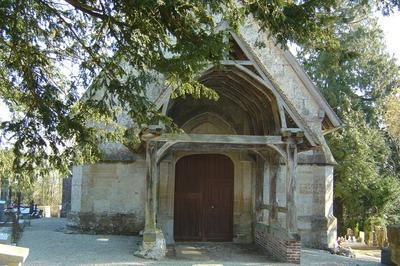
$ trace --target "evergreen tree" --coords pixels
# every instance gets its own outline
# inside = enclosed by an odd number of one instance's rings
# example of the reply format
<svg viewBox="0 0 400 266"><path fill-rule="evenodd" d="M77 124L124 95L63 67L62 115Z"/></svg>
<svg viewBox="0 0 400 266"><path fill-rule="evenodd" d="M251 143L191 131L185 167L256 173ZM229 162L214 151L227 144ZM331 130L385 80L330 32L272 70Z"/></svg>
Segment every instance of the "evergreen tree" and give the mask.
<svg viewBox="0 0 400 266"><path fill-rule="evenodd" d="M396 159L397 154L392 140L382 128L385 123L383 108L386 96L391 94L399 85L400 81L399 68L392 57L385 50L384 38L382 31L379 27L370 7L363 9L353 9L345 5L339 12L343 18L342 23L337 24L337 37L340 45L332 49L317 49L313 47L303 46L298 55L306 70L344 122L343 128L328 137L328 143L338 164L335 173L335 196L334 213L338 220L339 233L345 233L345 227L355 227L357 223L362 227L373 221L383 223L389 220L398 219L394 210L398 204L397 196L399 192L400 182L399 163Z"/></svg>
<svg viewBox="0 0 400 266"><path fill-rule="evenodd" d="M161 73L173 87L175 95L193 94L216 99L216 94L196 81L196 75L206 64L219 62L230 48L226 40L230 31L235 31L240 23L251 16L283 46L289 41L315 48L322 47L334 47L338 45L335 35L337 22L342 18L337 12L343 4L343 0L267 1L221 1L185 0L167 1L67 0L63 1L45 0L5 0L0 2L0 97L12 112L12 119L1 124L4 139L13 143L15 156L15 171L32 171L36 169L56 168L65 172L72 163L94 162L102 156L98 144L108 140L116 140L131 145L138 133L135 129L118 127L115 121L121 106L126 107L131 118L140 128L162 120L168 126L171 121L161 115L144 93L147 84L151 82L154 71ZM387 13L400 7L398 0L349 1L349 8L376 6ZM79 101L80 91L90 86L89 97L101 92L101 96L85 101ZM115 130L111 131L88 125L87 120L111 124ZM228 27L220 27L223 20Z"/></svg>

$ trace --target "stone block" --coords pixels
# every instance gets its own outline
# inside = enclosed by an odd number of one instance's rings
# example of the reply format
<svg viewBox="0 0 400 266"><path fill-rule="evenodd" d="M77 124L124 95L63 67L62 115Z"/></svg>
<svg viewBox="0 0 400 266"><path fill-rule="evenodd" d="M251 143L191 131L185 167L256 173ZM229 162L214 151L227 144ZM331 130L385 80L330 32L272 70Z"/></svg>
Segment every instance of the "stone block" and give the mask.
<svg viewBox="0 0 400 266"><path fill-rule="evenodd" d="M20 265L25 261L28 256L29 252L29 249L27 248L20 247L9 245L0 244L0 263L3 265L13 266L16 265Z"/></svg>
<svg viewBox="0 0 400 266"><path fill-rule="evenodd" d="M137 256L142 258L158 260L164 258L167 252L165 239L163 235L162 231L157 229L158 230L152 231L144 231L143 236L143 240L142 245L139 250L134 253L136 257Z"/></svg>

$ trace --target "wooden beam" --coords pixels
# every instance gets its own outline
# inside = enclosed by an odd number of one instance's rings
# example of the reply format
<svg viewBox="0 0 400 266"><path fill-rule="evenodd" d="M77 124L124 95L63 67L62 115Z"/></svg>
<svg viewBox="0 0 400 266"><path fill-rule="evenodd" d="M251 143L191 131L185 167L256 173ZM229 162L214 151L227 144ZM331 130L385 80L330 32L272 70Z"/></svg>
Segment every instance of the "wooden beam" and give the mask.
<svg viewBox="0 0 400 266"><path fill-rule="evenodd" d="M288 210L287 214L286 223L288 231L292 233L297 233L297 216L295 199L296 181L297 154L297 144L287 144L287 161L286 165L287 170L286 175L286 205Z"/></svg>
<svg viewBox="0 0 400 266"><path fill-rule="evenodd" d="M156 155L156 159L157 163L159 163L166 153L171 147L177 143L176 141L169 141L162 145L161 148L159 148Z"/></svg>
<svg viewBox="0 0 400 266"><path fill-rule="evenodd" d="M163 142L167 142L198 143L223 144L240 144L252 146L253 145L261 145L272 144L277 145L286 143L283 141L281 136L265 136L243 135L227 135L205 134L163 134L156 137L150 141Z"/></svg>
<svg viewBox="0 0 400 266"><path fill-rule="evenodd" d="M304 128L305 134L307 138L307 139L312 146L317 146L319 143L318 137L315 134L307 125L304 120L301 116L297 111L295 107L293 106L292 105L288 99L285 100L281 93L276 90L276 86L271 87L267 85L265 80L260 78L248 69L247 68L237 64L238 65L233 65L236 67L246 74L248 75L256 81L262 84L265 84L266 87L270 89L270 90L274 95L277 99L281 99L285 109L286 109L293 119L297 125L303 128Z"/></svg>
<svg viewBox="0 0 400 266"><path fill-rule="evenodd" d="M146 164L147 168L146 177L146 187L147 191L146 195L145 214L145 226L144 231L151 232L156 231L156 219L157 197L157 191L159 172L159 165L156 160L156 155L158 143L149 141L146 144Z"/></svg>
<svg viewBox="0 0 400 266"><path fill-rule="evenodd" d="M264 174L266 165L266 161L264 156L262 156L258 155L257 157L256 155L256 162L255 187L255 206L259 206L263 204L264 200ZM263 214L261 210L262 209L256 209L255 213L255 220L258 222L263 222Z"/></svg>
<svg viewBox="0 0 400 266"><path fill-rule="evenodd" d="M269 161L268 159L269 167L269 178L270 176L269 183L269 203L271 207L269 212L268 221L270 225L275 223L278 221L278 217L279 207L277 201L277 182L279 166L279 162L276 157L273 157L269 156Z"/></svg>
<svg viewBox="0 0 400 266"><path fill-rule="evenodd" d="M237 64L242 65L254 65L254 62L250 60L223 60L222 59L221 64L226 65L233 65Z"/></svg>

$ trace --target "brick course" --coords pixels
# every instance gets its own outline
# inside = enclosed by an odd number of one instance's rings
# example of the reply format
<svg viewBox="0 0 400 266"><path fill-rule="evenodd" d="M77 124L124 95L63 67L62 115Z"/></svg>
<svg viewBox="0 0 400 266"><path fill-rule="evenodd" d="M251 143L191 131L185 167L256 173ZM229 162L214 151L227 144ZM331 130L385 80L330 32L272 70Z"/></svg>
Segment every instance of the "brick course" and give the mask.
<svg viewBox="0 0 400 266"><path fill-rule="evenodd" d="M273 227L263 224L257 224L255 231L255 242L262 250L266 252L273 257L280 261L292 263L300 264L300 259L301 245L300 238L296 239L292 239L283 233L282 234L282 229L277 229L276 225Z"/></svg>

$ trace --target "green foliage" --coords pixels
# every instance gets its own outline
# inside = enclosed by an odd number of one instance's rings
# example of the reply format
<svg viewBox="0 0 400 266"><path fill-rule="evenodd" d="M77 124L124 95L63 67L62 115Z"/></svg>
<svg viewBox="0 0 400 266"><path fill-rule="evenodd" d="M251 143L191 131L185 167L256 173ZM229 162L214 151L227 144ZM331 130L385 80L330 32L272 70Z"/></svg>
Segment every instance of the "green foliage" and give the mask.
<svg viewBox="0 0 400 266"><path fill-rule="evenodd" d="M388 133L394 138L399 146L400 146L400 123L399 125L400 117L400 89L397 89L392 92L389 96L387 96L384 102L384 106L385 110L384 115L384 119L387 126Z"/></svg>
<svg viewBox="0 0 400 266"><path fill-rule="evenodd" d="M145 90L153 80L152 72L161 73L169 83L176 85L173 92L176 97L191 94L197 97L205 96L216 100L217 95L196 81L197 75L207 64L219 62L229 51L228 39L230 31L235 31L243 20L250 16L283 45L289 41L315 48L339 46L335 35L337 22L342 18L336 11L342 4L341 0L324 0L288 1L284 0L262 1L246 0L239 5L236 1L212 1L194 0L158 1L68 0L64 1L44 0L5 0L0 2L0 97L12 112L12 120L1 123L2 141L12 143L15 157L13 170L35 176L37 172L49 173L49 169L55 168L65 174L72 163L91 163L101 158L99 143L116 140L135 148L141 128L161 120L168 126L172 126L172 121L161 114L148 99ZM381 5L388 12L400 5L396 0L363 1L350 1L349 8ZM126 110L136 128L118 127L116 123L122 109ZM89 100L79 101L82 90L91 87L87 94ZM107 128L97 126L107 120Z"/></svg>
<svg viewBox="0 0 400 266"><path fill-rule="evenodd" d="M396 206L395 204L400 192L400 180L386 171L386 164L390 151L384 135L382 131L376 128L371 127L366 123L362 112L352 109L347 108L343 113L343 121L345 125L343 129L334 133L328 138L328 142L332 150L334 156L338 163L335 175L336 180L335 185L335 196L340 197L345 207L344 219L347 226L353 227L358 223L361 225L367 225L371 219L383 218L392 212Z"/></svg>
<svg viewBox="0 0 400 266"><path fill-rule="evenodd" d="M398 219L398 213L400 186L400 178L398 154L398 150L393 143L393 139L382 129L385 97L391 94L400 84L400 73L395 61L386 51L382 32L377 23L377 18L373 15L374 9L373 0L368 5L354 6L352 1L344 1L342 6L335 11L343 19L334 26L339 45L325 49L321 49L310 46L303 46L298 55L308 73L314 82L321 90L330 104L342 119L344 123L343 128L328 136L328 143L338 164L335 170L335 197L340 198L344 211L342 219L345 225L352 228L358 223L362 230L371 222L385 223ZM396 2L385 2L378 3L383 10Z"/></svg>
<svg viewBox="0 0 400 266"><path fill-rule="evenodd" d="M319 50L311 49L307 47L301 51L300 56L306 69L317 86L321 89L328 101L338 114L340 114L347 98L349 98L353 107L362 109L368 122L377 123L382 115L382 108L375 108L382 103L383 97L387 95L395 88L400 85L400 80L399 67L395 64L395 59L389 56L385 49L383 33L377 23L377 19L373 17L367 17L355 22L338 33L338 38L340 41L340 45L337 49Z"/></svg>

